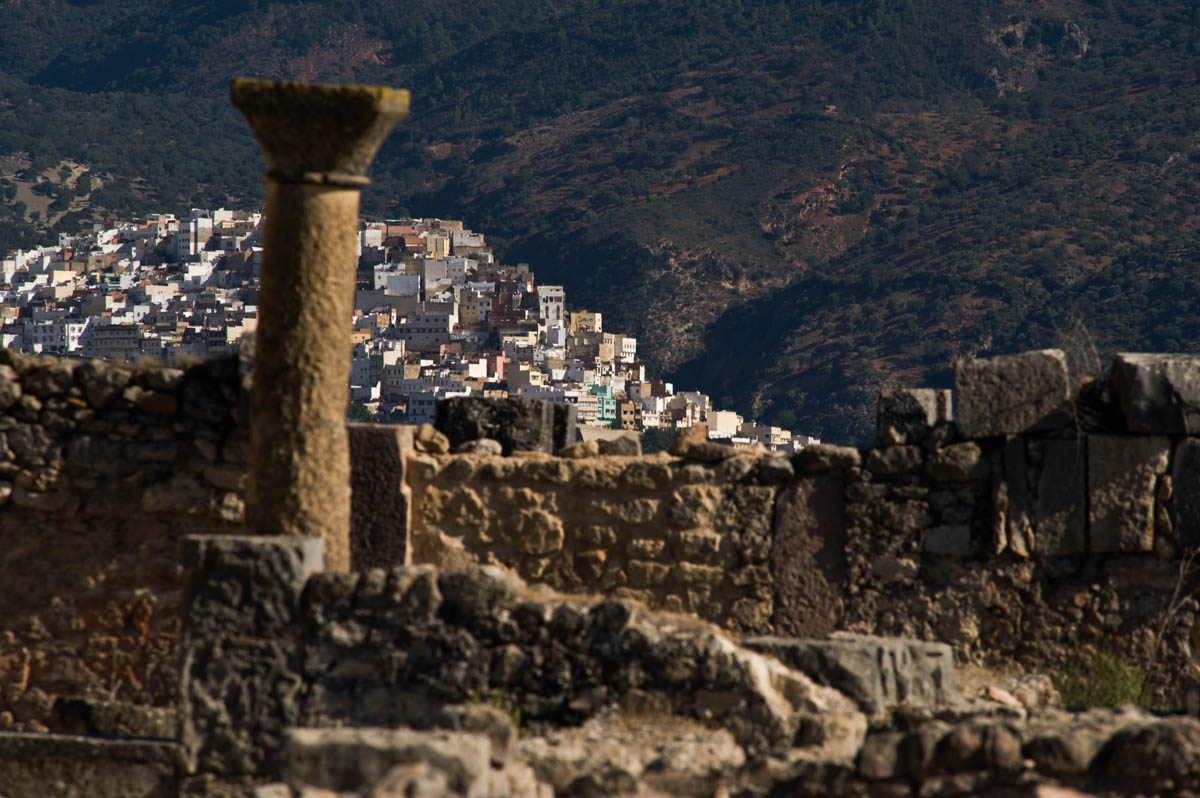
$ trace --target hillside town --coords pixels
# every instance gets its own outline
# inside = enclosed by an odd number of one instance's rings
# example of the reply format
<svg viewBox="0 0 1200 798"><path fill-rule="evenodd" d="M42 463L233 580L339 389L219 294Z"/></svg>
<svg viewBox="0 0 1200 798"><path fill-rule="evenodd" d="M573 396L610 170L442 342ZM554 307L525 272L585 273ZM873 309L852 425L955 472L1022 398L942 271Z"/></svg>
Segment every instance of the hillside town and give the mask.
<svg viewBox="0 0 1200 798"><path fill-rule="evenodd" d="M744 418L732 410L718 410L707 395L696 391L676 391L671 383L648 378L634 336L605 330L601 313L569 308L562 285L538 284L528 264L499 264L483 234L466 229L460 220L403 219L361 224L353 325L349 409L354 417L421 423L433 421L437 399L468 395L533 398L575 404L582 429L638 431L706 426L708 438L736 445L791 452L820 440ZM60 237L57 245L9 253L0 263L0 345L24 352L137 361L146 358L172 363L233 353L256 327L262 215L256 212L193 209L185 219L162 213Z"/></svg>

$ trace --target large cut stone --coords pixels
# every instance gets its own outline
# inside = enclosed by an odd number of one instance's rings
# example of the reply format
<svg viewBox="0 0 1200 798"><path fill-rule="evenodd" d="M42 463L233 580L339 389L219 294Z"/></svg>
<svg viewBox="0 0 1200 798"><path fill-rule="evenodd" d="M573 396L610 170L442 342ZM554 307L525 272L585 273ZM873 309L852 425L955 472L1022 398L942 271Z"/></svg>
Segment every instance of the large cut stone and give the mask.
<svg viewBox="0 0 1200 798"><path fill-rule="evenodd" d="M1065 356L1061 350L1051 349L985 359L961 360L956 363L956 393L958 425L966 438L981 438L1021 433L1033 427L1071 399L1071 393Z"/></svg>
<svg viewBox="0 0 1200 798"><path fill-rule="evenodd" d="M425 763L445 773L453 794L477 798L488 796L491 746L487 735L458 732L370 728L348 729L295 728L288 731L279 756L282 778L295 789L313 787L324 790L356 791L381 781L395 766Z"/></svg>
<svg viewBox="0 0 1200 798"><path fill-rule="evenodd" d="M1172 470L1174 515L1174 529L1182 546L1189 548L1200 545L1200 438L1181 438L1176 448Z"/></svg>
<svg viewBox="0 0 1200 798"><path fill-rule="evenodd" d="M553 403L554 428L553 433L553 451L557 452L566 447L576 443L577 435L577 408L574 404L562 403ZM640 451L640 438L638 441Z"/></svg>
<svg viewBox="0 0 1200 798"><path fill-rule="evenodd" d="M846 543L842 481L825 476L798 478L792 487L781 495L776 506L775 529L769 561L775 596L773 629L776 634L791 636L823 637L838 627L842 619L844 594L847 586L844 550Z"/></svg>
<svg viewBox="0 0 1200 798"><path fill-rule="evenodd" d="M971 531L969 525L944 525L926 530L922 543L923 550L931 554L963 558L971 555L972 549Z"/></svg>
<svg viewBox="0 0 1200 798"><path fill-rule="evenodd" d="M796 474L817 474L829 472L838 472L843 474L847 470L861 466L862 458L860 451L853 447L828 444L817 444L803 448L793 456L792 463Z"/></svg>
<svg viewBox="0 0 1200 798"><path fill-rule="evenodd" d="M574 442L574 426L569 412L556 411L554 402L531 399L497 399L477 397L455 397L438 401L436 427L448 437L451 447L482 438L492 439L501 443L505 456L516 450L538 451L552 453Z"/></svg>
<svg viewBox="0 0 1200 798"><path fill-rule="evenodd" d="M322 539L279 536L194 536L183 539L183 563L188 571L187 595L185 600L184 633L188 639L270 638L278 635L298 618L300 596L308 576L322 569Z"/></svg>
<svg viewBox="0 0 1200 798"><path fill-rule="evenodd" d="M0 794L8 798L165 798L178 795L182 764L179 747L174 741L114 740L77 736L0 732Z"/></svg>
<svg viewBox="0 0 1200 798"><path fill-rule="evenodd" d="M407 485L405 472L408 454L413 450L413 426L365 424L347 424L351 456L351 562L354 570L401 565L405 562L411 518L411 488Z"/></svg>
<svg viewBox="0 0 1200 798"><path fill-rule="evenodd" d="M1072 440L1049 439L1043 442L1044 453L1035 508L1035 525L1034 548L1037 554L1044 556L1062 556L1082 554L1086 551L1087 490L1086 483L1087 448L1085 437Z"/></svg>
<svg viewBox="0 0 1200 798"><path fill-rule="evenodd" d="M926 463L926 471L933 478L940 481L964 481L985 479L989 474L989 465L979 444L971 441L949 445L933 451Z"/></svg>
<svg viewBox="0 0 1200 798"><path fill-rule="evenodd" d="M1166 471L1170 454L1170 440L1164 437L1126 437L1094 435L1088 437L1089 521L1092 552L1125 552L1150 551L1153 547L1155 495L1158 477Z"/></svg>
<svg viewBox="0 0 1200 798"><path fill-rule="evenodd" d="M293 635L281 634L275 639L194 640L186 642L183 659L179 738L191 771L233 774L261 773L272 758L286 729L305 724L307 688L301 661Z"/></svg>
<svg viewBox="0 0 1200 798"><path fill-rule="evenodd" d="M1110 386L1130 431L1157 434L1200 434L1200 356L1175 354L1120 353L1115 358L1110 376Z"/></svg>
<svg viewBox="0 0 1200 798"><path fill-rule="evenodd" d="M914 444L920 442L929 428L938 422L951 420L951 392L946 390L923 388L919 389L886 389L881 391L878 398L877 415L877 440L880 445Z"/></svg>
<svg viewBox="0 0 1200 798"><path fill-rule="evenodd" d="M947 644L900 638L877 637L839 632L826 640L815 640L766 637L749 638L742 641L743 646L778 659L790 667L807 675L819 684L834 688L854 701L863 712L875 719L881 719L896 707L941 707L956 700L956 674L952 648Z"/></svg>
<svg viewBox="0 0 1200 798"><path fill-rule="evenodd" d="M1032 497L1027 478L1028 463L1025 438L1013 435L1006 440L1004 452L1004 480L998 493L1003 499L1004 516L1003 521L1004 545L997 546L997 554L1006 547L1015 554L1022 557L1028 557L1033 547L1034 514Z"/></svg>
<svg viewBox="0 0 1200 798"><path fill-rule="evenodd" d="M1200 722L1195 717L1165 717L1143 726L1127 725L1111 737L1092 761L1090 769L1096 783L1115 789L1111 794L1166 794L1177 785L1185 783L1195 784L1196 775L1200 770Z"/></svg>

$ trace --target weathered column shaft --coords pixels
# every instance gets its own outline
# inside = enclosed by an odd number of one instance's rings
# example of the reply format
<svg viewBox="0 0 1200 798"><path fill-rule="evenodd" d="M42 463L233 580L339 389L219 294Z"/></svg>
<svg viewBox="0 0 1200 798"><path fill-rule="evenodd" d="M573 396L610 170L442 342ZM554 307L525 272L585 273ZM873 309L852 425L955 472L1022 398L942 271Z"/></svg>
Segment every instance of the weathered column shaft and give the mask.
<svg viewBox="0 0 1200 798"><path fill-rule="evenodd" d="M360 187L367 184L365 170L388 131L407 114L408 93L376 87L281 83L238 79L233 86L233 100L249 120L268 162L259 309L251 409L251 446L247 492L247 522L254 534L317 537L324 539L325 565L328 570L348 570L350 563L350 461L345 419L350 367L350 330L353 308Z"/></svg>
<svg viewBox="0 0 1200 798"><path fill-rule="evenodd" d="M251 395L252 439L252 466L249 484L248 521L256 534L306 535L323 538L328 552L327 566L340 571L349 567L350 469L345 413L349 376L349 325L353 310L355 237L360 193L353 189L308 185L289 185L272 182L268 184L260 290L262 306L272 308L261 316L257 330L254 387Z"/></svg>

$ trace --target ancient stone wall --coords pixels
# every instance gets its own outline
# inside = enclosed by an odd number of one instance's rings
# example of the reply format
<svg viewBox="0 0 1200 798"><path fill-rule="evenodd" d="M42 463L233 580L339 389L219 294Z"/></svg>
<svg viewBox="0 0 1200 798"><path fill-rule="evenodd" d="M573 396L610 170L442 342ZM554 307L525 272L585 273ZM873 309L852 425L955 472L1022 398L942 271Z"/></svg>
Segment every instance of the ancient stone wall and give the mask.
<svg viewBox="0 0 1200 798"><path fill-rule="evenodd" d="M413 493L413 524L410 535L414 562L459 566L471 563L499 563L514 568L524 579L567 592L600 593L616 598L641 600L652 608L691 613L735 631L753 633L771 632L774 601L768 564L772 542L772 520L779 488L792 476L791 464L783 457L736 456L714 462L682 460L671 456L564 458L535 454L517 457L414 454L409 463L408 481Z"/></svg>
<svg viewBox="0 0 1200 798"><path fill-rule="evenodd" d="M172 724L160 713L129 709L172 706L177 693L178 671L175 659L183 571L175 548L182 536L237 528L242 512L241 489L246 442L237 360L217 360L182 369L159 366L135 367L101 362L28 358L0 349L0 542L0 730L54 730L155 735Z"/></svg>
<svg viewBox="0 0 1200 798"><path fill-rule="evenodd" d="M232 357L182 367L25 357L0 348L0 542L0 729L152 736L172 736L179 670L177 650L183 567L178 543L186 535L243 533L243 497L247 452L247 363ZM350 424L350 442L355 464L352 551L355 568L404 562L408 524L408 489L403 483L405 453L411 450L410 428Z"/></svg>
<svg viewBox="0 0 1200 798"><path fill-rule="evenodd" d="M642 601L651 608L692 613L737 633L819 637L842 630L946 641L961 659L1061 671L1104 649L1146 665L1161 701L1179 707L1200 690L1200 671L1191 654L1197 607L1187 553L1200 541L1200 444L1192 434L1200 401L1198 360L1171 356L1121 356L1110 377L1073 392L1060 354L1043 352L976 362L960 370L957 393L928 390L892 391L881 396L878 448L812 447L792 457L735 451L709 443L681 447L676 455L561 457L463 441L457 454L431 429L351 424L353 502L350 548L355 569L416 563L458 568L473 563L506 565L526 580L571 593ZM162 728L174 699L181 568L178 541L185 534L240 531L246 441L243 380L236 360L216 361L183 369L24 358L4 352L0 386L0 568L0 729L135 733Z"/></svg>
<svg viewBox="0 0 1200 798"><path fill-rule="evenodd" d="M224 536L189 539L186 554L190 574L185 626L181 739L190 773L232 780L270 775L288 730L293 727L439 727L446 712L465 712L454 704L499 703L529 725L574 725L609 706L625 706L635 712L688 718L727 730L749 754L788 749L845 763L853 759L867 730L867 719L855 701L772 658L740 647L716 627L681 615L654 614L634 603L596 597L574 598L527 586L507 569L488 567L446 570L424 565L346 573L322 572L319 539ZM953 665L947 650L942 656L950 685Z"/></svg>
<svg viewBox="0 0 1200 798"><path fill-rule="evenodd" d="M514 568L525 578L571 592L599 591L699 615L736 631L819 637L837 629L948 641L962 660L1063 671L1107 650L1146 668L1157 701L1178 707L1200 692L1200 668L1189 653L1198 606L1187 554L1200 540L1200 441L1200 358L1122 354L1104 379L1071 386L1062 354L1054 350L962 363L955 392L926 389L889 391L880 396L878 447L866 450L832 446L811 447L790 459L740 453L707 443L679 449L680 457L583 459L414 454L408 480L414 494L413 561L436 563L497 562Z"/></svg>
<svg viewBox="0 0 1200 798"><path fill-rule="evenodd" d="M1057 672L1079 667L1098 651L1112 652L1146 669L1156 701L1181 707L1200 690L1200 669L1192 658L1190 640L1197 616L1196 579L1185 553L1200 541L1200 519L1193 515L1196 476L1188 411L1199 399L1200 359L1171 356L1120 355L1105 378L1071 387L1062 353L1052 350L960 364L954 397L957 418L951 422L949 391L906 390L880 396L879 447L859 453L842 452L847 572L842 628L951 642L960 659L1022 665ZM830 455L817 450L797 458L797 471L827 473Z"/></svg>
<svg viewBox="0 0 1200 798"><path fill-rule="evenodd" d="M637 794L639 785L667 787L670 795L1038 795L1065 787L1108 795L1191 795L1199 782L1200 722L1187 716L1158 716L1130 707L1072 712L1034 702L1027 707L1000 690L994 699L966 699L958 691L952 654L947 646L902 639L837 635L832 639L746 638L739 643L710 624L616 600L566 596L522 583L511 571L488 566L449 571L425 565L347 573L320 572L320 540L244 537L200 537L187 542L190 573L185 625L180 778L186 794L246 794L254 783L277 782L271 795L298 796L331 789L364 796L393 765L426 762L476 786L455 795ZM655 748L655 734L674 728L673 759ZM571 728L581 724L589 754L570 751ZM682 727L701 745L687 745L677 734ZM524 768L526 784L517 789L511 777Z"/></svg>

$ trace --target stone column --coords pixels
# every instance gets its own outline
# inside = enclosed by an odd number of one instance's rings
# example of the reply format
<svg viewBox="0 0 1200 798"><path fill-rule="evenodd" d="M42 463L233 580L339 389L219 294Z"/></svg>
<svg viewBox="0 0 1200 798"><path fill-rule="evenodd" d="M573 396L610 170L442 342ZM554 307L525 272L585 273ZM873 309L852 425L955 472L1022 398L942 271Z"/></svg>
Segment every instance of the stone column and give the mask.
<svg viewBox="0 0 1200 798"><path fill-rule="evenodd" d="M327 570L349 570L350 472L346 417L360 189L369 183L364 173L385 137L408 114L409 92L369 86L341 86L239 79L232 84L232 101L245 115L265 155L268 167L258 321L251 406L251 446L247 492L247 524L254 534L322 537Z"/></svg>

